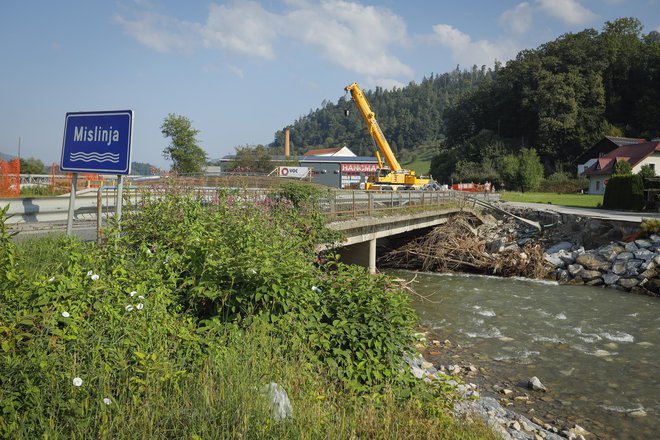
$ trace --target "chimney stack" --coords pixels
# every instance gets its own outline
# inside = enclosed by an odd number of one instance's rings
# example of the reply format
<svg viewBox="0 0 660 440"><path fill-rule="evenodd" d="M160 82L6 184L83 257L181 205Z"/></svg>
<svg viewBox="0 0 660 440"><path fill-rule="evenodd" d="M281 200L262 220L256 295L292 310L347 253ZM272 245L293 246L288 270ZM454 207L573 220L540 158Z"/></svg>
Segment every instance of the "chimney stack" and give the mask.
<svg viewBox="0 0 660 440"><path fill-rule="evenodd" d="M290 155L290 129L287 127L284 132L284 137L285 135L284 142L284 154L286 159L288 159Z"/></svg>

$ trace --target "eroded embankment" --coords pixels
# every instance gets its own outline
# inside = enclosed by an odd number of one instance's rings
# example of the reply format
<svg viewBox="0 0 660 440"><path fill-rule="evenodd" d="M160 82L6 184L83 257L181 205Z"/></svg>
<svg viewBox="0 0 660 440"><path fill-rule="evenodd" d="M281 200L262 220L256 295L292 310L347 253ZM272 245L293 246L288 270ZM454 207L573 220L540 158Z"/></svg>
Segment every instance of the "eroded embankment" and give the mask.
<svg viewBox="0 0 660 440"><path fill-rule="evenodd" d="M517 215L540 222L545 227L540 232L513 218L500 214L475 214L466 212L456 215L448 222L435 228L425 235L403 243L390 242L390 247L378 261L379 267L418 270L429 272L461 272L502 276L554 279L561 283L580 284L608 287L654 296L660 295L660 236L637 239L639 226L635 224L529 210L517 210Z"/></svg>

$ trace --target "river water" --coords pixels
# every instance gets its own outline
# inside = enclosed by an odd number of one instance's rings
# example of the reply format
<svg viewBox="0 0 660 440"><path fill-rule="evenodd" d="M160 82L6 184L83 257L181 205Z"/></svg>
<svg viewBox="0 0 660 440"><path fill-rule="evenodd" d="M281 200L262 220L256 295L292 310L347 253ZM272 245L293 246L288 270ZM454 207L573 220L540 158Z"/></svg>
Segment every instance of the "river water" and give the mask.
<svg viewBox="0 0 660 440"><path fill-rule="evenodd" d="M453 359L463 358L488 371L492 378L482 385L484 394L496 395L490 386L500 379L518 394L528 393L536 401L533 405L522 403L512 409L552 422L555 418L571 423L577 423L602 438L631 439L660 439L660 299L594 287L559 285L553 282L451 274L417 274L399 270L387 272L405 280L417 277L412 289L428 299L414 298L414 305L423 326L430 330L430 337L460 345L460 350L438 350ZM546 394L525 390L527 379L536 375L548 389ZM441 355L433 362L444 361Z"/></svg>

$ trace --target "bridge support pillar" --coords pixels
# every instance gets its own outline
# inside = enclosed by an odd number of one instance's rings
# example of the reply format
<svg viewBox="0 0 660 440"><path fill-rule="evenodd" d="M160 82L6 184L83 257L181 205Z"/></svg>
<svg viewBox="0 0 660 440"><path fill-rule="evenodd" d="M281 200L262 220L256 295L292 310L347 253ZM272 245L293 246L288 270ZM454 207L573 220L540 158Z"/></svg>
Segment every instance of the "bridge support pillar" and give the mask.
<svg viewBox="0 0 660 440"><path fill-rule="evenodd" d="M369 241L369 271L372 275L376 273L376 239L373 239Z"/></svg>
<svg viewBox="0 0 660 440"><path fill-rule="evenodd" d="M367 241L351 245L338 249L338 252L341 256L341 261L348 264L354 264L369 268L370 273L376 273L376 239L372 239Z"/></svg>

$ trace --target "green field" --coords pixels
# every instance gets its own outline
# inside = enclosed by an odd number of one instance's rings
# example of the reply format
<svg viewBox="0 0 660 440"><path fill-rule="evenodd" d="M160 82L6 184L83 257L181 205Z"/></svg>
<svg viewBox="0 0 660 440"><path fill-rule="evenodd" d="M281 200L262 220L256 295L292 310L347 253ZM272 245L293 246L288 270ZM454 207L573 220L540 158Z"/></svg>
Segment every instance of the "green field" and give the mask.
<svg viewBox="0 0 660 440"><path fill-rule="evenodd" d="M430 167L431 161L436 152L434 148L427 148L421 147L415 151L414 157L411 161L402 160L401 163L402 167L415 171L417 175L428 175Z"/></svg>
<svg viewBox="0 0 660 440"><path fill-rule="evenodd" d="M548 193L539 193L529 192L525 193L517 192L500 192L501 201L554 204L556 205L580 207L597 207L602 205L603 195L570 194Z"/></svg>

